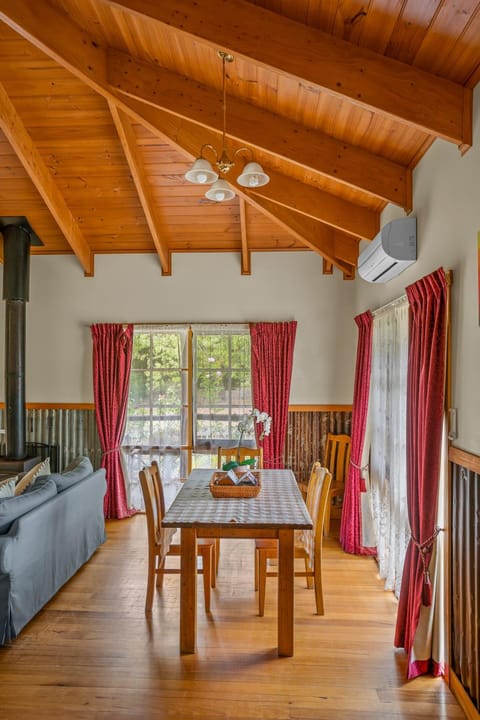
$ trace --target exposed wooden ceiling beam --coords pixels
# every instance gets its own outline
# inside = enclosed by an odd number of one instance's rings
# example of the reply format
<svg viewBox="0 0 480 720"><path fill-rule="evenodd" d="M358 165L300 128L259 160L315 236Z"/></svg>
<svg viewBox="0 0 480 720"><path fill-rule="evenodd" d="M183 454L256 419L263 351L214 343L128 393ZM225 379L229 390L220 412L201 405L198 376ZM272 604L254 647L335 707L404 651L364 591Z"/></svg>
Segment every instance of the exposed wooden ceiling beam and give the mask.
<svg viewBox="0 0 480 720"><path fill-rule="evenodd" d="M66 14L59 11L46 0L37 0L34 4L29 0L15 0L14 4L9 0L0 0L0 20L45 53L85 82L98 93L106 77L106 49L100 45L97 40L74 23Z"/></svg>
<svg viewBox="0 0 480 720"><path fill-rule="evenodd" d="M240 218L241 240L241 275L251 275L251 254L248 245L248 235L247 212L247 204L242 196L239 199Z"/></svg>
<svg viewBox="0 0 480 720"><path fill-rule="evenodd" d="M263 150L303 168L351 186L359 187L369 193L410 210L412 205L411 184L407 178L412 170L362 149L348 144L231 96L228 99L228 114L227 135L244 145ZM223 111L219 93L157 65L136 60L127 54L110 48L108 52L107 72L109 83L117 90L179 116L189 119L204 127L221 132L223 128Z"/></svg>
<svg viewBox="0 0 480 720"><path fill-rule="evenodd" d="M123 111L117 108L113 101L109 101L109 106L137 191L160 261L163 275L167 276L171 275L171 256L162 231L162 222L157 210L155 200L149 185L143 165L139 157L139 153L130 119Z"/></svg>
<svg viewBox="0 0 480 720"><path fill-rule="evenodd" d="M323 261L323 274L329 275L333 274L333 264L324 258Z"/></svg>
<svg viewBox="0 0 480 720"><path fill-rule="evenodd" d="M373 239L380 229L380 214L355 204L307 184L302 183L301 192L298 181L269 169L270 183L261 187L247 190L248 195L253 198L262 197L323 222L335 228L368 240Z"/></svg>
<svg viewBox="0 0 480 720"><path fill-rule="evenodd" d="M87 276L93 276L94 268L94 256L64 198L43 159L17 113L15 108L5 90L4 86L0 82L0 126L23 166L28 174L82 266Z"/></svg>
<svg viewBox="0 0 480 720"><path fill-rule="evenodd" d="M452 82L284 17L243 0L163 0L106 0L112 5L151 18L216 48L221 48L275 72L296 78L306 85L344 97L357 104L386 114L424 131L451 141L460 146L470 146L472 142L472 91Z"/></svg>
<svg viewBox="0 0 480 720"><path fill-rule="evenodd" d="M264 199L261 210L274 219L280 224L286 228L295 236L302 240L307 246L340 269L345 275L349 276L355 266L358 256L358 242L353 238L342 238L332 229L313 219L302 215L294 211L271 202ZM351 251L348 255L348 260L338 258L337 253L338 250L343 256L347 256L347 246L350 242Z"/></svg>
<svg viewBox="0 0 480 720"><path fill-rule="evenodd" d="M324 223L259 196L253 197L240 186L232 185L239 196L245 198L280 224L306 245L329 259L343 272L350 272L351 266L355 265L358 254L358 240L352 236L335 230ZM200 142L215 142L217 134L200 127L193 122L177 118L168 113L129 97L127 112L131 112L136 119L144 124L154 133L161 133L180 149L192 156L197 152ZM346 241L341 245L342 253L346 252L345 247L350 246L349 265L338 259L335 250L335 245L341 237ZM302 191L303 184L299 183L298 193ZM306 236L302 238L302 229L306 231Z"/></svg>
<svg viewBox="0 0 480 720"><path fill-rule="evenodd" d="M191 134L190 130L193 123L185 120L175 124L173 117L164 111L156 111L150 106L113 90L107 80L107 55L105 49L100 46L97 40L76 25L66 16L44 0L38 0L34 7L29 0L17 0L13 4L8 0L0 0L0 19L26 39L69 70L96 91L108 100L114 100L115 104L151 129L155 134L162 133L171 139L178 147L182 147L190 155L195 157L202 143L208 141L203 131L203 140L197 135L194 142L187 142L187 136ZM302 182L297 182L298 191L292 195L301 194L304 186ZM363 229L358 233L360 237L369 236ZM218 138L218 134L210 133L214 143ZM183 135L183 141L177 142L179 133ZM261 201L258 197L257 204Z"/></svg>

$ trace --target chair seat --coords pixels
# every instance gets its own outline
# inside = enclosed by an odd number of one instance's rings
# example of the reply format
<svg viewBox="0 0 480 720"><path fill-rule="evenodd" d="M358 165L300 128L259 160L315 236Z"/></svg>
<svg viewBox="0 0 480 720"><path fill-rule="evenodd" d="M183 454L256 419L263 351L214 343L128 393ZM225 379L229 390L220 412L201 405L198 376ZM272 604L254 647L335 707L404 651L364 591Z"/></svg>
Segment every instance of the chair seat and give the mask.
<svg viewBox="0 0 480 720"><path fill-rule="evenodd" d="M162 521L165 510L165 501L159 468L157 462L153 461L151 467L144 467L140 472L140 482L144 499L147 524L148 550L148 564L147 587L145 606L145 613L148 617L152 611L154 587L161 590L164 574L180 574L180 568L166 568L166 559L170 556L178 557L181 553L181 544L172 542L177 529L163 528ZM201 566L198 570L203 576L205 611L210 613L210 588L215 586L215 540L207 538L198 540L197 547L197 558L201 560Z"/></svg>
<svg viewBox="0 0 480 720"><path fill-rule="evenodd" d="M296 559L304 559L305 570L295 570L295 576L302 576L306 578L308 588L314 588L317 614L324 615L324 607L321 572L322 556L322 543L325 515L331 482L331 474L328 469L321 466L319 462L315 462L313 467L309 484L306 503L313 522L313 530L296 530L294 538L294 555ZM260 538L255 540L255 589L259 591L259 615L263 617L264 611L266 583L266 578L270 576L277 576L277 571L267 571L267 565L278 559L278 540Z"/></svg>

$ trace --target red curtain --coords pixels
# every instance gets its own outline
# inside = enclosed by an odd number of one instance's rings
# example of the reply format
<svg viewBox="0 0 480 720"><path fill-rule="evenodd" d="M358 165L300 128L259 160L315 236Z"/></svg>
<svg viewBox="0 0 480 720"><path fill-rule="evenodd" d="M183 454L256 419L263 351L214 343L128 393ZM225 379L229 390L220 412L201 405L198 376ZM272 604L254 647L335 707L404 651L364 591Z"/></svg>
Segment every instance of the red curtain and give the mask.
<svg viewBox="0 0 480 720"><path fill-rule="evenodd" d="M286 438L291 377L297 321L290 322L250 323L253 404L259 411L268 413L272 419L271 432L262 440L264 468L284 468L284 448Z"/></svg>
<svg viewBox="0 0 480 720"><path fill-rule="evenodd" d="M444 270L441 268L406 289L410 308L408 373L407 380L407 499L411 538L406 552L395 634L395 646L404 648L410 657L419 620L421 605L431 606L431 587L428 569L432 553L433 545L437 532L436 523L443 423L446 364L447 300L447 284ZM420 674L418 668L411 668L409 662L409 677ZM428 671L430 663L426 661L424 671Z"/></svg>
<svg viewBox="0 0 480 720"><path fill-rule="evenodd" d="M370 383L373 325L372 312L368 311L354 318L358 328L358 337L352 418L351 445L351 459L345 487L343 506L340 530L340 539L342 546L345 551L353 554L372 555L376 554L376 548L363 547L361 542L362 532L361 517L360 494L365 488L361 475L362 457L367 420Z"/></svg>
<svg viewBox="0 0 480 720"><path fill-rule="evenodd" d="M124 518L136 513L127 507L125 483L121 461L120 448L125 426L133 342L133 325L124 326L117 324L96 324L91 327L93 346L93 379L96 419L101 444L103 452L101 466L106 469L107 490L104 501L104 514L106 518Z"/></svg>

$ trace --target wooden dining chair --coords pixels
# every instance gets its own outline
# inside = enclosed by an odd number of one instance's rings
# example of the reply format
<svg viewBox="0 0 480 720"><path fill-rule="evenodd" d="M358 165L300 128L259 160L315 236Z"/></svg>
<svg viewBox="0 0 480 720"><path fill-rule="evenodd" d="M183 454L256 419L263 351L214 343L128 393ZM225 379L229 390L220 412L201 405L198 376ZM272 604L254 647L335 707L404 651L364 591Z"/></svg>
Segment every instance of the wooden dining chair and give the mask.
<svg viewBox="0 0 480 720"><path fill-rule="evenodd" d="M313 530L300 530L295 532L294 558L304 560L304 570L295 570L295 577L306 577L307 587L315 589L316 611L318 615L324 615L324 606L322 580L322 561L323 535L325 512L332 478L328 469L316 461L308 489L306 502L313 524ZM277 570L268 570L268 562L278 558L278 541L274 539L255 539L255 549L258 562L259 615L264 616L266 584L267 577L277 577Z"/></svg>
<svg viewBox="0 0 480 720"><path fill-rule="evenodd" d="M351 439L349 435L328 433L326 440L324 466L328 468L332 476L332 481L326 510L324 535L328 536L330 533L331 517L341 517L345 484L348 473L350 458Z"/></svg>
<svg viewBox="0 0 480 720"><path fill-rule="evenodd" d="M145 611L146 616L151 614L153 602L154 584L159 590L162 586L164 574L180 574L180 568L166 567L166 558L172 556L181 556L181 544L171 542L176 529L162 527L162 522L165 512L165 502L160 472L157 462L153 461L151 465L143 468L139 474L144 501L147 524L148 548L148 569ZM197 544L197 553L201 560L202 567L198 570L203 576L205 611L210 612L211 587L215 587L215 541L211 539L198 539Z"/></svg>
<svg viewBox="0 0 480 720"><path fill-rule="evenodd" d="M254 458L256 462L255 467L259 469L263 468L263 448L239 447L228 448L218 447L218 468L222 468L223 464L233 461L239 462Z"/></svg>
<svg viewBox="0 0 480 720"><path fill-rule="evenodd" d="M224 464L232 461L241 462L248 459L255 458L256 462L255 466L257 470L263 468L263 448L253 448L240 446L229 448L219 447L218 450L217 466L220 470ZM216 565L216 573L218 574L219 561L220 557L220 540L219 537L216 541L215 561Z"/></svg>
<svg viewBox="0 0 480 720"><path fill-rule="evenodd" d="M315 461L312 465L307 482L303 481L298 482L299 488L302 494L305 501L307 496L309 486L311 481L315 474L316 465L320 461Z"/></svg>

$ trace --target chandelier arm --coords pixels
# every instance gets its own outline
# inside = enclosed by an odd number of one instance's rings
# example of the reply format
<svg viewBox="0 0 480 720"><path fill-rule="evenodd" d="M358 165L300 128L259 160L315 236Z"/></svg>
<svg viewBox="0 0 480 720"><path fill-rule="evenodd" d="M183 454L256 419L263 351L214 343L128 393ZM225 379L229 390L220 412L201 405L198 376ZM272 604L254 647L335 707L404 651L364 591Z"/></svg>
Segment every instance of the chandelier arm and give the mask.
<svg viewBox="0 0 480 720"><path fill-rule="evenodd" d="M200 153L200 157L204 159L204 149L208 149L212 151L215 157L215 161L217 161L219 156L218 157L218 152L215 147L211 144L210 143L206 143L201 146Z"/></svg>
<svg viewBox="0 0 480 720"><path fill-rule="evenodd" d="M242 153L247 153L250 157L251 160L253 160L253 153L250 147L239 147L241 148L236 149L233 155L233 160L235 160L237 156L238 155Z"/></svg>

